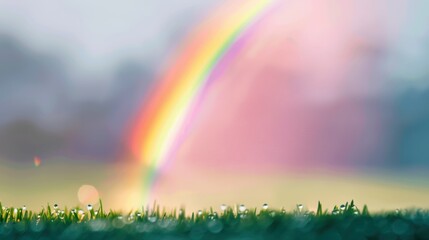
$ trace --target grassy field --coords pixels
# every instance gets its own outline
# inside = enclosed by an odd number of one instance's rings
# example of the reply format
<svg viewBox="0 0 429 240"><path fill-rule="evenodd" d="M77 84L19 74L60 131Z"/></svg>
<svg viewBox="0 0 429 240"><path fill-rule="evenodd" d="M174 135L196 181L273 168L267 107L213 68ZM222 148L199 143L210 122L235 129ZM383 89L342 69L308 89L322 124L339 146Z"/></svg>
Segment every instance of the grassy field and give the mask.
<svg viewBox="0 0 429 240"><path fill-rule="evenodd" d="M155 206L125 213L112 211L104 211L101 201L95 209L91 204L84 209L75 208L71 209L62 208L56 204L47 207L39 212L29 211L25 206L18 208L0 206L0 239L139 239L307 239L429 239L429 211L423 210L396 210L392 212L378 213L370 213L367 207L358 208L353 202L340 205L331 210L325 210L319 202L316 212L307 211L303 205L297 205L296 209L288 212L282 209L272 209L265 204L259 208L248 209L243 204L231 207L222 204L217 210L212 209L190 213L186 213L184 209L175 210L168 212Z"/></svg>

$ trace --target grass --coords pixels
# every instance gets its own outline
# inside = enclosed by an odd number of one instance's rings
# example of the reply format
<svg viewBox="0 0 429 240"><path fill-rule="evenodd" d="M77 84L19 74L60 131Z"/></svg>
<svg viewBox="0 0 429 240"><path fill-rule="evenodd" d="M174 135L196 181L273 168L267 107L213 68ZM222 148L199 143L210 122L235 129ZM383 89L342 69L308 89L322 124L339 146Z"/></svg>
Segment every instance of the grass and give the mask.
<svg viewBox="0 0 429 240"><path fill-rule="evenodd" d="M218 212L213 209L187 214L184 209L170 211L160 210L159 206L128 212L104 211L101 200L96 209L90 205L85 209L62 209L58 205L48 206L39 212L35 212L28 210L24 207L19 208L5 207L0 204L0 239L147 239L295 239L429 239L429 211L423 210L407 210L370 214L366 205L360 210L353 201L335 207L330 211L323 209L320 201L316 212L306 211L302 205L297 205L295 210L287 212L283 209L272 209L266 204L259 210L255 208L249 209L242 205L232 207L222 206Z"/></svg>

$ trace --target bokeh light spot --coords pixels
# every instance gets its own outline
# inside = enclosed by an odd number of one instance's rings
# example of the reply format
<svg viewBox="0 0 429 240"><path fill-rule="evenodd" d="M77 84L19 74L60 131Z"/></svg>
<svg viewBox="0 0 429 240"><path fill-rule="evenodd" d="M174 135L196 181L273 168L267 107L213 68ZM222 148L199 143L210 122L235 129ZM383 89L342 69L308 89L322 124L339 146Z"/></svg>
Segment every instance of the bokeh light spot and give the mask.
<svg viewBox="0 0 429 240"><path fill-rule="evenodd" d="M39 157L35 156L33 160L34 162L35 167L36 167L40 166L41 162L41 159Z"/></svg>
<svg viewBox="0 0 429 240"><path fill-rule="evenodd" d="M79 188L78 193L78 198L80 203L83 204L96 204L99 199L99 194L97 190L94 186L90 185L83 185Z"/></svg>

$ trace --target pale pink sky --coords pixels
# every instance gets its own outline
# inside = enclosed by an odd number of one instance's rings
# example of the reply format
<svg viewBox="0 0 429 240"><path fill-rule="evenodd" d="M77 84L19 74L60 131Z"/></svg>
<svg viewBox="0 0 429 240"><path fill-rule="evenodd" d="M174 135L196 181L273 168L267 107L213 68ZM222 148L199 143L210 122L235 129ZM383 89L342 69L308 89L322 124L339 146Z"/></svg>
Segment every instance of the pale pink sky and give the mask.
<svg viewBox="0 0 429 240"><path fill-rule="evenodd" d="M384 35L388 33L388 23L379 23L386 25L386 33L371 31L371 19L376 18L377 11L364 4L353 10L354 16L347 15L355 5L336 5L332 7L324 1L320 5L313 2L310 7L305 1L301 3L287 4L266 19L254 33L244 49L218 80L210 88L195 122L193 130L184 143L172 165L206 169L211 167L222 170L237 169L244 171L265 169L269 171L302 168L318 168L353 167L369 160L368 155L383 154L383 142L385 136L387 112L381 110L376 96L384 94L382 80L376 79L381 71L376 59L371 56L373 49L383 42ZM361 39L359 33L368 35L375 34L373 38ZM362 65L363 60L372 62L372 64ZM365 14L370 20L360 21Z"/></svg>

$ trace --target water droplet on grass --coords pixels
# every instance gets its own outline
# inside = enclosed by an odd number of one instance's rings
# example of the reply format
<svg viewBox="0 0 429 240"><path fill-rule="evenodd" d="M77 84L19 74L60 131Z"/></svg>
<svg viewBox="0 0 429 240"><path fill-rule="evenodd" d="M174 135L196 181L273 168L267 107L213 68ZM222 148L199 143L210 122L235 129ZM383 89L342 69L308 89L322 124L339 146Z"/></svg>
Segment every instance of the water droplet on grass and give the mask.
<svg viewBox="0 0 429 240"><path fill-rule="evenodd" d="M23 212L24 211L26 211L26 209L27 209L25 205L22 207Z"/></svg>
<svg viewBox="0 0 429 240"><path fill-rule="evenodd" d="M201 216L203 212L201 211L203 210L199 210L198 213L199 216Z"/></svg>
<svg viewBox="0 0 429 240"><path fill-rule="evenodd" d="M339 213L339 211L337 210L333 210L332 213L334 215L338 215Z"/></svg>
<svg viewBox="0 0 429 240"><path fill-rule="evenodd" d="M343 211L345 210L345 205L340 205L340 210Z"/></svg>
<svg viewBox="0 0 429 240"><path fill-rule="evenodd" d="M239 207L239 211L242 212L244 212L246 209L245 205L241 204Z"/></svg>
<svg viewBox="0 0 429 240"><path fill-rule="evenodd" d="M224 211L227 209L227 205L223 204L220 206L220 208L223 212Z"/></svg>
<svg viewBox="0 0 429 240"><path fill-rule="evenodd" d="M88 211L91 211L93 208L94 207L90 204L88 204L87 207Z"/></svg>
<svg viewBox="0 0 429 240"><path fill-rule="evenodd" d="M220 233L223 229L223 225L222 222L215 220L213 221L211 221L207 223L207 227L210 232L214 234Z"/></svg>
<svg viewBox="0 0 429 240"><path fill-rule="evenodd" d="M154 223L157 221L157 217L155 216L149 216L148 219L149 222Z"/></svg>
<svg viewBox="0 0 429 240"><path fill-rule="evenodd" d="M268 208L268 204L266 203L264 204L263 204L262 208L265 210L269 209Z"/></svg>
<svg viewBox="0 0 429 240"><path fill-rule="evenodd" d="M95 232L101 231L105 230L108 226L107 227L107 222L99 220L94 220L96 221L93 221L88 224L91 230Z"/></svg>
<svg viewBox="0 0 429 240"><path fill-rule="evenodd" d="M58 204L54 204L53 206L55 210L58 209Z"/></svg>
<svg viewBox="0 0 429 240"><path fill-rule="evenodd" d="M392 230L395 234L400 236L406 234L408 231L409 233L409 224L402 220L398 219L396 221L395 220L391 226Z"/></svg>
<svg viewBox="0 0 429 240"><path fill-rule="evenodd" d="M300 213L302 211L303 207L303 205L302 204L298 204L297 207Z"/></svg>

